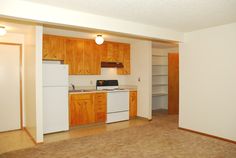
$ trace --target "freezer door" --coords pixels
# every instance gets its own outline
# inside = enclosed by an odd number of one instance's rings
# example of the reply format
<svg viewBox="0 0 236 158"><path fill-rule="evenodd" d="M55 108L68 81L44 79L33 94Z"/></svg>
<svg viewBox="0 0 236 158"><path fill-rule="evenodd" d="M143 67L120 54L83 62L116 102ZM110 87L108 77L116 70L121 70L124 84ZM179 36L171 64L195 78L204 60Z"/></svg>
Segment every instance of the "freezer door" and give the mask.
<svg viewBox="0 0 236 158"><path fill-rule="evenodd" d="M64 86L68 87L68 65L58 64L45 64L44 62L43 67L43 86L46 87L55 87L60 86L60 87Z"/></svg>
<svg viewBox="0 0 236 158"><path fill-rule="evenodd" d="M107 113L118 112L125 111L129 110L129 92L125 91L126 92L109 92L107 95Z"/></svg>
<svg viewBox="0 0 236 158"><path fill-rule="evenodd" d="M44 134L62 131L65 131L69 129L68 101L68 87L44 87L43 90L43 120Z"/></svg>

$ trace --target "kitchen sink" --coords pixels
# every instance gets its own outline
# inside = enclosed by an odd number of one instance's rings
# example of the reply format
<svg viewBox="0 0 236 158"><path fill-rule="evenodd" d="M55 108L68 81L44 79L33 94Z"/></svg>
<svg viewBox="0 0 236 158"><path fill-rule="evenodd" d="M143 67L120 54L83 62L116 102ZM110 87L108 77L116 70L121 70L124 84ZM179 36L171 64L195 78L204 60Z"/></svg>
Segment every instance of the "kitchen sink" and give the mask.
<svg viewBox="0 0 236 158"><path fill-rule="evenodd" d="M68 92L91 92L96 90L90 89L92 90L81 89L79 90L71 90Z"/></svg>

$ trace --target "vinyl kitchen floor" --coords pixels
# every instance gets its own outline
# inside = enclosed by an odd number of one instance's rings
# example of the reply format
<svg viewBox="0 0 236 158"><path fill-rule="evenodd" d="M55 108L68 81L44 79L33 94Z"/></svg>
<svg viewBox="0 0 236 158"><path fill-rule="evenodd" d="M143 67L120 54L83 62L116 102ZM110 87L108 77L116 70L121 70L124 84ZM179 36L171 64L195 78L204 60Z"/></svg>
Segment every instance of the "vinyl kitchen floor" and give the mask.
<svg viewBox="0 0 236 158"><path fill-rule="evenodd" d="M109 124L99 124L87 126L77 127L73 128L69 131L65 132L61 132L52 134L48 134L44 136L44 143L48 143L68 139L81 137L103 133L107 131L111 131L120 129L129 128L129 127L142 125L150 123L150 121L144 119L140 119L139 118L128 121L121 122ZM16 131L6 132L0 133L0 154L6 152L36 146L24 130L18 130Z"/></svg>

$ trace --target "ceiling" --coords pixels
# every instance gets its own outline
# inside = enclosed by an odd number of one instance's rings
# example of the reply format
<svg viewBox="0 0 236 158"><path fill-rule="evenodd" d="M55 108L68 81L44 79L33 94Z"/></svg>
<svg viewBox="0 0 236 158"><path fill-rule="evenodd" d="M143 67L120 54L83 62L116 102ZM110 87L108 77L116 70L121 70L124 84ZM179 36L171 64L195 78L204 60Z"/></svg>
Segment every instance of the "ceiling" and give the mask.
<svg viewBox="0 0 236 158"><path fill-rule="evenodd" d="M183 32L187 32L204 28L225 24L229 23L236 22L236 0L26 0L28 1L46 4L79 11L100 15L112 17L120 19L127 20L159 27L168 28L174 30Z"/></svg>

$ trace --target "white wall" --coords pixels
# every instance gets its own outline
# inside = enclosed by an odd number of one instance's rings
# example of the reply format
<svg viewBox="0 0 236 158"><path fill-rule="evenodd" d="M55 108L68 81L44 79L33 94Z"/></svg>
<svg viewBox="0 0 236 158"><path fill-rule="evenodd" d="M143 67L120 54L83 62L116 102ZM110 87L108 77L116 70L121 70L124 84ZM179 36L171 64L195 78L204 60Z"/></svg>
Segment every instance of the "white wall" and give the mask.
<svg viewBox="0 0 236 158"><path fill-rule="evenodd" d="M92 86L94 88L96 85L96 80L117 80L119 81L119 85L128 85L133 84L129 82L130 75L117 75L117 69L115 68L102 68L101 71L101 75L73 75L69 76L69 83L70 85L73 84L77 87L86 86Z"/></svg>
<svg viewBox="0 0 236 158"><path fill-rule="evenodd" d="M3 36L0 36L0 42L11 43L15 43L22 44L23 46L24 42L24 34L16 33L8 33Z"/></svg>
<svg viewBox="0 0 236 158"><path fill-rule="evenodd" d="M128 43L131 45L131 75L116 75L116 68L102 68L101 75L74 75L69 77L69 82L78 86L96 86L96 80L101 79L117 79L120 85L131 85L137 86L138 90L138 116L146 118L151 119L151 99L149 93L151 93L151 50L152 46L150 41L140 40L136 40L131 38L117 37L119 36L104 35L105 41L110 41ZM59 29L51 28L44 28L44 33L47 34L59 35L64 36L81 38L94 39L97 34L74 31L71 31ZM141 82L137 81L140 76Z"/></svg>
<svg viewBox="0 0 236 158"><path fill-rule="evenodd" d="M24 69L25 73L24 72L25 84L25 110L26 118L25 120L26 128L34 139L36 139L36 104L35 77L35 34L35 30L33 26L32 28L28 30L28 31L25 35L25 54L24 59L25 65Z"/></svg>
<svg viewBox="0 0 236 158"><path fill-rule="evenodd" d="M36 128L37 134L36 140L39 144L39 142L43 142L43 90L42 71L42 44L43 38L42 40L43 32L43 27L41 26L36 26L35 29L35 40L36 38L35 45L35 52L36 56L35 61L35 68L36 90Z"/></svg>
<svg viewBox="0 0 236 158"><path fill-rule="evenodd" d="M43 141L42 122L42 76L41 71L42 53L41 48L42 50L42 41L39 40L43 38L39 35L42 34L42 28L33 26L25 33L25 58L24 56L25 64L25 71L24 75L25 79L25 108L26 118L25 120L26 128L34 139L38 143Z"/></svg>
<svg viewBox="0 0 236 158"><path fill-rule="evenodd" d="M132 48L134 53L131 54L131 62L133 75L131 79L130 78L130 83L136 84L138 87L138 116L141 116L150 119L152 119L152 105L151 101L152 97L152 60L152 42L150 41L136 40L132 43ZM137 80L140 78L140 81Z"/></svg>
<svg viewBox="0 0 236 158"><path fill-rule="evenodd" d="M180 45L180 104L179 127L185 128L205 133L224 138L236 141L236 95L235 91L236 87L236 32L236 23L190 32L185 34L185 42Z"/></svg>
<svg viewBox="0 0 236 158"><path fill-rule="evenodd" d="M171 30L133 22L114 18L101 16L62 8L46 5L20 0L0 0L0 17L9 17L13 18L24 19L38 22L42 22L48 24L53 24L66 26L80 27L94 29L104 30L114 32L140 36L145 37L170 40L181 41L183 38L183 33L178 32Z"/></svg>

